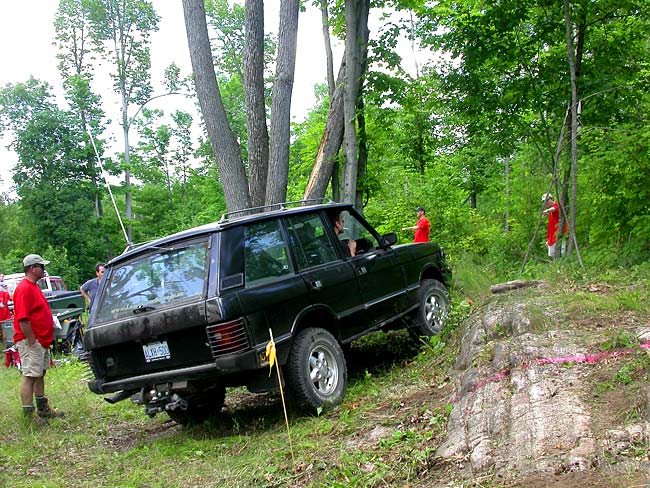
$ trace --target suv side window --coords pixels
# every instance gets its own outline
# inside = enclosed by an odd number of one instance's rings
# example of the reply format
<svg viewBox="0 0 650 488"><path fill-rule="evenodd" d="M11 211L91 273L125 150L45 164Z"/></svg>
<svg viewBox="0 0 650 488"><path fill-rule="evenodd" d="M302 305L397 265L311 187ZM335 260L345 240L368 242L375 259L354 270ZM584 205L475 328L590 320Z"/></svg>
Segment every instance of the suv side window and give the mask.
<svg viewBox="0 0 650 488"><path fill-rule="evenodd" d="M338 258L333 244L327 235L326 230L319 215L309 214L294 216L288 219L288 230L293 242L298 243L294 247L297 262L301 269L319 265L336 260Z"/></svg>
<svg viewBox="0 0 650 488"><path fill-rule="evenodd" d="M245 279L246 287L254 286L293 273L289 265L287 246L278 220L271 220L244 227L244 243Z"/></svg>
<svg viewBox="0 0 650 488"><path fill-rule="evenodd" d="M98 322L131 316L138 307L156 307L185 299L199 297L203 295L206 272L207 240L179 246L175 245L172 249L158 248L156 253L138 257L133 260L111 270L103 300L99 305L96 318Z"/></svg>

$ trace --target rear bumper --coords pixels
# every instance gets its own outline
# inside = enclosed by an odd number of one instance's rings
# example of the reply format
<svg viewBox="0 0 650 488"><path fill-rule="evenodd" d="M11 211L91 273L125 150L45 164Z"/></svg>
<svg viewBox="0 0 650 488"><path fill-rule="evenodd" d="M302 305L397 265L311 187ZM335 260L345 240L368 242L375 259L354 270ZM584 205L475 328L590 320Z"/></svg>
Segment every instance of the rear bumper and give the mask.
<svg viewBox="0 0 650 488"><path fill-rule="evenodd" d="M203 379L228 375L228 374L259 369L261 365L255 349L244 353L218 358L211 363L135 376L112 381L108 381L98 378L89 382L89 389L94 393L100 395L125 390L138 390L145 386L181 380Z"/></svg>

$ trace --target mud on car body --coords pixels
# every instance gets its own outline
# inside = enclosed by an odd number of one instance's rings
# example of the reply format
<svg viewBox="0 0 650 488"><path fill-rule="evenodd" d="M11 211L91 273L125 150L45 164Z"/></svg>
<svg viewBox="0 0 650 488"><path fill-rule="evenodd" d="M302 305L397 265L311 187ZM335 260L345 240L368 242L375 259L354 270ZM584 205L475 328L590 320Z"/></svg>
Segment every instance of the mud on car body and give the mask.
<svg viewBox="0 0 650 488"><path fill-rule="evenodd" d="M84 341L95 376L89 387L96 394L114 394L106 398L111 403L128 398L143 405L148 416L164 412L179 423L198 422L221 411L227 386L245 386L253 393L277 389L277 378L270 377L265 351L272 330L283 379L293 400L309 410L332 406L342 402L347 384L347 371L342 346L372 331L408 327L417 335L431 336L440 332L450 306L446 287L452 275L441 247L433 243L397 245L394 232L381 236L350 205L332 203L312 205L304 204L251 214L225 215L220 221L149 242L127 251L108 263ZM346 233L336 236L332 222L341 212L345 220ZM349 256L340 240L356 240L356 256Z"/></svg>

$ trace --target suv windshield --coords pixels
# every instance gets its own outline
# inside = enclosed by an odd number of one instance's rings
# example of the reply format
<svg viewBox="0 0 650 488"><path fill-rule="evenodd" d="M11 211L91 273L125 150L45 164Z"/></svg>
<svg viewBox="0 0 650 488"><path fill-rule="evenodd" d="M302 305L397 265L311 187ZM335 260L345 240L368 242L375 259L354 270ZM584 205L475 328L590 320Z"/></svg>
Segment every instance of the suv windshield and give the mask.
<svg viewBox="0 0 650 488"><path fill-rule="evenodd" d="M172 248L162 249L158 253L146 255L116 266L111 269L106 289L98 308L96 320L100 322L118 319L130 315L146 308L149 309L179 301L202 296L204 289L204 282L207 272L207 241Z"/></svg>

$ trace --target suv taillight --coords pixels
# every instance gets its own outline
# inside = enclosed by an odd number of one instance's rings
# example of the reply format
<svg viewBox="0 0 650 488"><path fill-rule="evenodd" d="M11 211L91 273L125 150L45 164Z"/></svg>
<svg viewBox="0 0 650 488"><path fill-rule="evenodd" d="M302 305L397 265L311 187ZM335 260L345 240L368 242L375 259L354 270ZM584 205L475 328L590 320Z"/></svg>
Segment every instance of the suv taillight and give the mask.
<svg viewBox="0 0 650 488"><path fill-rule="evenodd" d="M221 356L246 350L250 347L248 338L244 326L244 319L207 326L206 330L212 354L214 358Z"/></svg>

